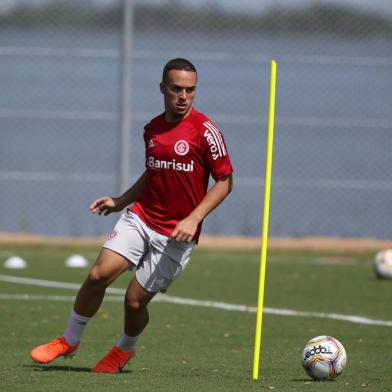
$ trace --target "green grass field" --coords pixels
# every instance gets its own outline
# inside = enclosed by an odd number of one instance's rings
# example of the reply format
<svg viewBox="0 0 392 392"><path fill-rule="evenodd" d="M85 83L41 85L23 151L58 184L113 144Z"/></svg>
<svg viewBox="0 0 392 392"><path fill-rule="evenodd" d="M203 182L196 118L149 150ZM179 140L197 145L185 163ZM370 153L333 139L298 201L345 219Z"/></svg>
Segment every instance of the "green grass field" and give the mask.
<svg viewBox="0 0 392 392"><path fill-rule="evenodd" d="M111 294L86 330L78 355L72 361L61 358L46 366L38 366L31 361L28 354L34 346L62 334L72 305L73 290L12 283L0 281L0 322L1 352L0 365L1 391L62 391L66 390L99 391L192 391L256 391L266 389L280 391L392 391L390 354L392 350L391 326L362 324L328 318L263 314L263 342L259 381L251 380L255 322L255 313L159 302L150 304L150 324L140 339L138 354L119 375L93 374L88 371L104 353L112 346L122 330L122 298ZM268 255L265 300L265 307L310 312L321 312L360 316L376 320L392 320L391 292L392 282L376 280L371 267L372 253L294 252L272 251ZM259 264L259 252L197 250L188 269L170 288L168 295L201 300L256 306ZM24 246L2 245L0 252L0 274L80 284L89 269L66 269L63 262L71 253L85 254L91 265L98 251L98 247L42 246ZM300 356L304 343L310 338L325 334L334 336L344 344L348 357L348 367L335 382L314 382L307 377L301 366ZM21 270L4 269L2 262L11 255L19 255L28 262L28 268ZM111 287L125 288L132 274L128 272ZM29 294L23 299L20 294Z"/></svg>

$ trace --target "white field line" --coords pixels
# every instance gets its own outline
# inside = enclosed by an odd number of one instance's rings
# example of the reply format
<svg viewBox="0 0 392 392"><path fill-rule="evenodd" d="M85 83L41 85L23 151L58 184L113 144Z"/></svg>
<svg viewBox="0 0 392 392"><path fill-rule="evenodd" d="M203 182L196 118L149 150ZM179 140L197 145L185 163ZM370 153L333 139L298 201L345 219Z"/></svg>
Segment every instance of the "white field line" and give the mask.
<svg viewBox="0 0 392 392"><path fill-rule="evenodd" d="M45 280L28 278L15 276L5 275L0 275L0 281L11 283L21 284L26 285L30 285L42 287L47 287L67 289L74 290L79 290L81 285L72 283ZM125 290L121 289L113 288L109 288L105 291L110 294L118 294L123 295Z"/></svg>
<svg viewBox="0 0 392 392"><path fill-rule="evenodd" d="M331 319L366 325L383 326L392 327L392 321L366 318L361 316L330 313L300 311L289 309L283 309L264 307L262 313L281 316L302 317ZM251 313L256 313L257 308L253 306L242 305L213 301L197 300L188 298L184 298L162 294L157 294L152 301L157 302L163 302L175 304L202 307L206 307L223 310L244 312ZM19 284L58 288L70 289L75 290L79 289L80 285L71 283L44 280L27 278L5 275L0 275L0 281ZM0 293L0 300L30 300L63 301L74 301L74 296L48 295L16 294L8 294ZM104 301L118 302L122 302L125 290L116 288L108 288L106 293L118 295L107 295Z"/></svg>
<svg viewBox="0 0 392 392"><path fill-rule="evenodd" d="M41 301L62 302L72 302L75 300L75 296L57 295L30 294L14 294L0 293L0 300L9 301L9 300L24 301ZM107 295L105 297L105 301L112 302L123 302L123 297L119 296Z"/></svg>

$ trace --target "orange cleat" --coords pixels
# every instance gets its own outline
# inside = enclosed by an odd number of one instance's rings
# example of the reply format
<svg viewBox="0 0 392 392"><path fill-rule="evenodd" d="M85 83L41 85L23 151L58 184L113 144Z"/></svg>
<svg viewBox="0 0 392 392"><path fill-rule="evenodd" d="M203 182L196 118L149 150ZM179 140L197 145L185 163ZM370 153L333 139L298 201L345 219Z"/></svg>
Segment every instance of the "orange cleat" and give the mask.
<svg viewBox="0 0 392 392"><path fill-rule="evenodd" d="M122 369L129 360L135 356L136 351L128 352L124 352L118 346L113 346L111 350L97 363L95 367L91 369L92 372L97 373L120 373Z"/></svg>
<svg viewBox="0 0 392 392"><path fill-rule="evenodd" d="M75 345L71 345L66 342L64 336L53 340L49 343L38 346L31 351L30 356L32 359L34 361L41 364L45 364L49 363L55 359L60 356L69 357L73 357L76 353L79 346L79 342Z"/></svg>

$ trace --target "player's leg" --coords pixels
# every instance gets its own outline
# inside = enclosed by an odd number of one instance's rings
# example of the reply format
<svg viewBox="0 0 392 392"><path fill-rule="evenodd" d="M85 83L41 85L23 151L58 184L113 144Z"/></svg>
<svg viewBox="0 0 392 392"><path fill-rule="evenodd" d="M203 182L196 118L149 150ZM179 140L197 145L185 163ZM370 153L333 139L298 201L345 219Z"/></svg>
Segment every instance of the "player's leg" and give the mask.
<svg viewBox="0 0 392 392"><path fill-rule="evenodd" d="M41 363L47 363L61 355L74 354L79 345L80 338L89 320L98 310L102 302L107 287L111 283L122 273L133 265L130 261L133 261L135 265L142 256L144 249L144 240L134 223L134 219L128 214L124 213L119 220L110 236L109 240L104 245L86 280L81 287L75 301L74 307L71 313L64 336L54 340L47 344L39 346L30 353L31 358L35 361Z"/></svg>
<svg viewBox="0 0 392 392"><path fill-rule="evenodd" d="M141 334L147 325L149 320L149 315L147 307L148 304L157 293L148 291L141 286L135 277L133 278L127 289L124 302L124 331L127 336L131 337L135 337Z"/></svg>
<svg viewBox="0 0 392 392"><path fill-rule="evenodd" d="M130 269L130 265L125 257L109 249L102 248L98 257L89 274L80 289L76 298L74 306L74 311L79 315L90 318L95 315L102 303L106 289L113 281L125 271Z"/></svg>
<svg viewBox="0 0 392 392"><path fill-rule="evenodd" d="M147 231L150 242L149 250L144 255L137 267L136 276L129 285L126 293L124 305L125 316L124 327L124 333L112 348L97 364L92 370L93 372L106 373L119 373L125 365L136 353L136 343L140 335L148 323L149 317L147 306L156 293L162 291L166 291L170 285L181 273L185 268L189 261L194 245L194 243L180 243L176 241L169 241L168 237L157 233L145 227L141 221L142 229Z"/></svg>
<svg viewBox="0 0 392 392"><path fill-rule="evenodd" d="M111 349L96 365L91 372L100 373L119 373L125 365L136 353L136 345L138 338L148 323L149 319L147 306L156 293L145 290L138 282L136 278L133 278L130 283L127 289L124 302L124 332L117 342Z"/></svg>
<svg viewBox="0 0 392 392"><path fill-rule="evenodd" d="M49 343L38 346L31 351L30 356L35 362L42 363L48 363L60 356L73 356L78 349L81 336L85 329L89 320L98 310L102 302L107 287L122 273L130 268L127 259L111 250L103 248L85 281L81 287L76 298L64 335L51 341Z"/></svg>
<svg viewBox="0 0 392 392"><path fill-rule="evenodd" d="M125 271L130 269L130 265L125 257L109 249L102 248L100 253L90 272L81 287L77 295L64 335L67 342L72 345L79 343L81 337L88 322L95 314L101 306L105 293L107 287L119 276Z"/></svg>

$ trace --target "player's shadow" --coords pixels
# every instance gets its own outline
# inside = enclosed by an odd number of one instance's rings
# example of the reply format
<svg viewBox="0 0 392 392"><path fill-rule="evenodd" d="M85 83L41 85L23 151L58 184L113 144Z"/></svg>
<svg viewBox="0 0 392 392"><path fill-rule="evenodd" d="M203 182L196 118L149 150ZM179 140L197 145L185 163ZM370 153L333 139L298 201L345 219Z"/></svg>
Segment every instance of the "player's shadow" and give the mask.
<svg viewBox="0 0 392 392"><path fill-rule="evenodd" d="M29 368L36 371L57 371L78 372L84 372L91 373L91 368L87 367L75 367L64 365L63 366L57 365L24 365L21 367L25 368ZM121 373L132 373L132 370L122 370Z"/></svg>

